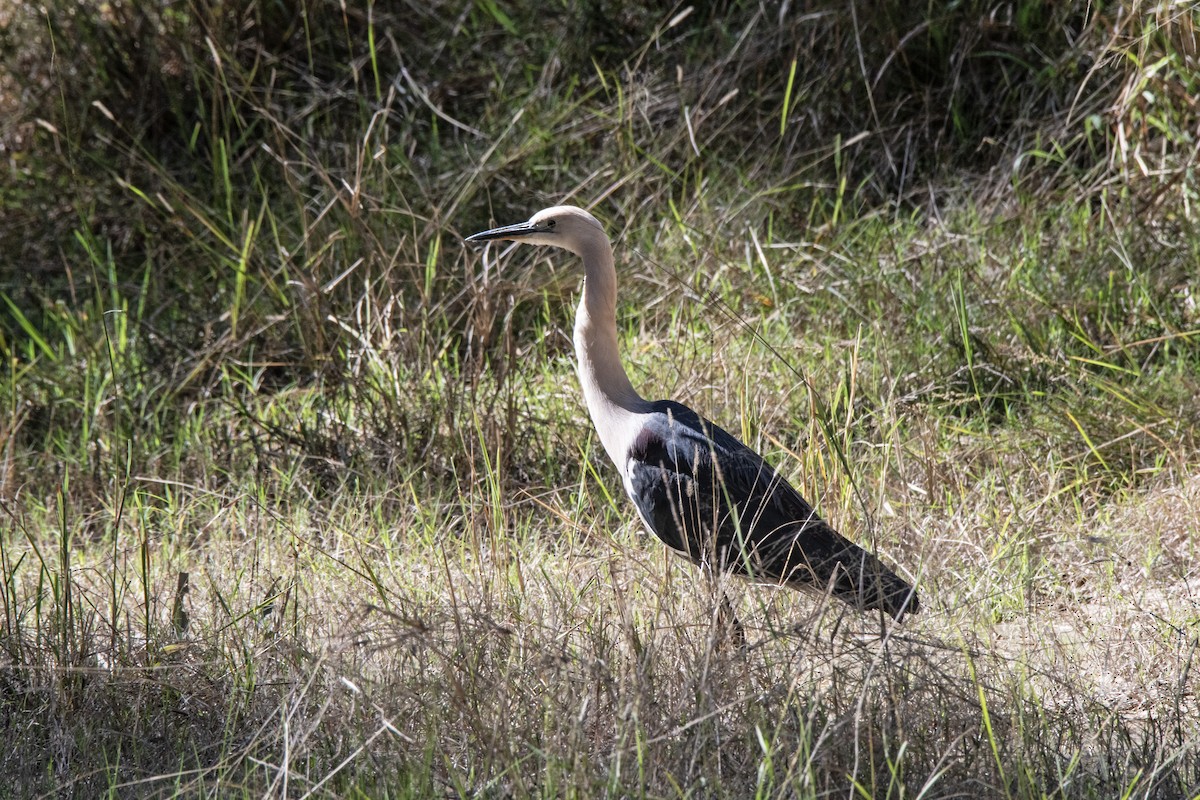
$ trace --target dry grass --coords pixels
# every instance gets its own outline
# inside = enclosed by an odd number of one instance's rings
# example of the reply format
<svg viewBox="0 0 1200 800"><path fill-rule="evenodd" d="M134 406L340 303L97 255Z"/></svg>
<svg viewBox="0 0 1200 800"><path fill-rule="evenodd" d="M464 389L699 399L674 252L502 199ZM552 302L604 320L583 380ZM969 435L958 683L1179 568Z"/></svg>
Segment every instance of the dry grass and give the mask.
<svg viewBox="0 0 1200 800"><path fill-rule="evenodd" d="M0 717L14 746L0 755L0 796L506 797L1200 797L1200 742L1196 691L1199 318L1196 308L1196 10L1184 2L1097 9L1085 4L788 10L736 4L725 12L600 4L566 8L437 3L396 16L377 6L217 4L159 7L137 1L42 15L1 12L0 145L11 181L0 186L0 247L14 266L0 272L0 401ZM576 394L568 333L579 271L567 256L525 253L484 261L458 244L458 234L521 218L551 200L591 204L620 241L622 347L642 392L688 402L763 452L839 527L918 582L924 612L899 627L790 591L731 584L750 642L738 650L722 634L706 584L637 527Z"/></svg>
<svg viewBox="0 0 1200 800"><path fill-rule="evenodd" d="M697 575L614 514L592 484L582 501L568 487L504 504L498 529L474 496L418 501L393 516L363 514L358 500L331 500L314 507L269 507L249 497L214 497L164 515L179 527L154 543L149 642L139 634L144 613L135 524L129 526L130 547L80 543L73 549L72 620L57 620L27 642L26 663L6 670L6 692L23 710L8 723L23 745L6 757L6 774L31 776L51 762L54 783L82 794L110 781L117 794L264 792L280 796L390 791L406 794L671 794L673 785L708 794L824 795L856 782L869 796L944 796L970 790L1002 794L1185 796L1196 745L1194 539L1180 535L1194 523L1197 483L1168 481L1117 507L1073 519L1069 510L1016 510L998 520L995 495L966 491L951 513L931 513L919 485L881 490L901 511L879 525L895 561L918 570L928 611L900 628L792 593L738 585L742 615L750 624L749 645L740 651L723 640ZM15 566L9 558L10 593L22 608L31 602L39 571L32 557ZM1017 526L1036 534L1026 575L1004 563L1005 539ZM171 603L180 569L190 571L186 629L172 626ZM122 630L105 628L116 582ZM171 762L178 767L155 778L138 765ZM75 720L67 730L44 729L43 719ZM103 778L95 775L97 750L110 754Z"/></svg>

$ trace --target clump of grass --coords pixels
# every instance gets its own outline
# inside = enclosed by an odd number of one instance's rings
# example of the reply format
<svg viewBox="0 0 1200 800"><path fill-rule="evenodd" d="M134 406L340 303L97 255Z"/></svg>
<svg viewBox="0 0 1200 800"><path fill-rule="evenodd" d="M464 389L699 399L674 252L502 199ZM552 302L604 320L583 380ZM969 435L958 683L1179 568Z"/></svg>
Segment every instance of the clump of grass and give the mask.
<svg viewBox="0 0 1200 800"><path fill-rule="evenodd" d="M14 266L0 273L2 653L0 703L16 744L0 761L13 795L58 791L81 794L812 796L1195 796L1197 787L1195 548L1198 322L1190 280L1197 259L1194 181L1196 14L1187 4L913 8L900 4L812 13L635 6L433 5L399 14L375 5L146 4L135 0L87 13L53 2L43 17L1 16L0 142L11 179L0 186L0 246ZM771 457L834 523L918 580L926 613L899 628L766 587L729 586L752 629L747 649L731 649L691 568L670 559L634 525L571 383L569 321L579 270L560 255L469 255L455 236L560 201L592 205L620 241L623 346L640 387L691 403Z"/></svg>

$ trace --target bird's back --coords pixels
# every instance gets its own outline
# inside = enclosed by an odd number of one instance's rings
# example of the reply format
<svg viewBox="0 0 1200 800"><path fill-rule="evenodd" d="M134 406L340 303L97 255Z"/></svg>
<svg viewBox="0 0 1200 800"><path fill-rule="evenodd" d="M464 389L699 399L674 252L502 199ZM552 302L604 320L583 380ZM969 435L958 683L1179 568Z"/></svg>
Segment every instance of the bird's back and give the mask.
<svg viewBox="0 0 1200 800"><path fill-rule="evenodd" d="M918 611L918 599L910 586L868 552L841 536L819 517L799 493L756 453L730 434L679 403L662 401L652 404L631 447L623 471L626 489L647 526L666 544L696 562L761 580L799 588L828 589L833 595L861 609L879 608L894 617Z"/></svg>

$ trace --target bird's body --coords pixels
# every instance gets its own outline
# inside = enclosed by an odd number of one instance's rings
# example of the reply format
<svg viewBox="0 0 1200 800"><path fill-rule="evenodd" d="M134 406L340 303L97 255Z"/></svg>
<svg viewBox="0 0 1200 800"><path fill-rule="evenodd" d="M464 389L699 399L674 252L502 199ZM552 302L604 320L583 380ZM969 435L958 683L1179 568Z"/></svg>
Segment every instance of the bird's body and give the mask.
<svg viewBox="0 0 1200 800"><path fill-rule="evenodd" d="M672 549L701 566L746 576L754 580L829 592L859 609L880 609L896 619L919 608L914 589L866 551L841 536L815 514L805 499L756 453L734 437L678 402L644 400L633 388L619 358L615 321L616 277L611 246L598 221L582 209L560 205L537 213L528 222L491 230L468 237L473 243L501 239L562 247L582 257L586 276L575 324L574 340L585 401L605 451L620 473L625 490L647 528Z"/></svg>

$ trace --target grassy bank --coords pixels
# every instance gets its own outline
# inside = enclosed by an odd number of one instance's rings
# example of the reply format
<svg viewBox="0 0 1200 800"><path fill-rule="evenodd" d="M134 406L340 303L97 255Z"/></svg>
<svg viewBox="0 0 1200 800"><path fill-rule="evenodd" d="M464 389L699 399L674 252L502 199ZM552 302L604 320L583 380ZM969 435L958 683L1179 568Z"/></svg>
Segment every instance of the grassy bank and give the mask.
<svg viewBox="0 0 1200 800"><path fill-rule="evenodd" d="M0 154L0 350L3 645L0 709L12 748L0 754L0 796L524 796L1197 797L1200 793L1197 710L1200 328L1197 300L1197 15L1190 5L964 4L947 11L901 4L656 9L603 2L567 6L435 3L427 10L316 3L133 3L0 7ZM918 582L924 611L899 627L794 593L731 583L750 641L743 651L723 643L699 576L640 530L577 394L569 335L580 267L565 253L470 251L460 237L561 201L590 207L617 240L622 348L641 393L686 402L763 453L839 528Z"/></svg>

